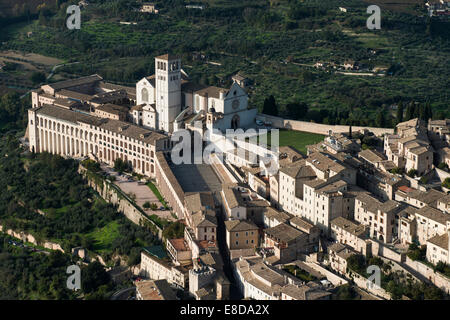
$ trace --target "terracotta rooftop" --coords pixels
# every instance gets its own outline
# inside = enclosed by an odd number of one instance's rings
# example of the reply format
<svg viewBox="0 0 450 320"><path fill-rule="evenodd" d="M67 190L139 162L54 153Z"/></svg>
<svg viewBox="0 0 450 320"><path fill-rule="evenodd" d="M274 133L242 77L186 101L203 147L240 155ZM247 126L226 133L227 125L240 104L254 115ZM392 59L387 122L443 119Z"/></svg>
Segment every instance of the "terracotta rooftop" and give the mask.
<svg viewBox="0 0 450 320"><path fill-rule="evenodd" d="M381 162L381 161L385 160L385 157L377 151L369 149L365 149L367 150L363 150L357 155L360 157L371 163Z"/></svg>
<svg viewBox="0 0 450 320"><path fill-rule="evenodd" d="M289 243L304 235L305 235L305 233L287 224L283 223L282 223L274 227L264 229L264 233L268 236L273 239L275 239L276 242L280 242Z"/></svg>
<svg viewBox="0 0 450 320"><path fill-rule="evenodd" d="M94 109L98 110L112 114L117 115L119 115L128 111L128 108L126 107L113 104L105 104L97 107Z"/></svg>
<svg viewBox="0 0 450 320"><path fill-rule="evenodd" d="M217 227L217 219L215 215L215 211L211 211L213 212L206 213L202 212L198 212L192 215L193 225L195 228L202 227Z"/></svg>
<svg viewBox="0 0 450 320"><path fill-rule="evenodd" d="M342 217L338 217L331 221L331 225L333 226L334 225L358 237L364 237L364 239L367 235L367 231L365 226L363 225L358 224Z"/></svg>
<svg viewBox="0 0 450 320"><path fill-rule="evenodd" d="M116 133L120 135L138 140L148 144L155 145L156 141L162 139L166 138L168 137L158 132L143 128L130 123L112 119L108 119L108 121L102 123L98 126L105 130Z"/></svg>
<svg viewBox="0 0 450 320"><path fill-rule="evenodd" d="M281 289L282 293L296 300L315 300L322 299L331 295L331 293L317 288L312 288L307 285L300 285L300 286L292 284L288 284Z"/></svg>
<svg viewBox="0 0 450 320"><path fill-rule="evenodd" d="M104 122L108 121L107 119L103 119L98 117L60 107L49 105L44 104L43 106L37 108L36 113L39 115L43 115L73 123L81 122L91 124L97 126L101 125Z"/></svg>
<svg viewBox="0 0 450 320"><path fill-rule="evenodd" d="M252 221L248 220L226 220L225 223L226 228L229 232L244 231L254 230L258 230L258 228Z"/></svg>
<svg viewBox="0 0 450 320"><path fill-rule="evenodd" d="M449 242L448 233L445 233L441 235L437 235L427 240L429 242L436 245L445 250L448 250L449 248Z"/></svg>
<svg viewBox="0 0 450 320"><path fill-rule="evenodd" d="M357 253L349 247L343 244L337 242L328 247L328 251L332 251L335 252L336 255L344 259L346 259L351 256Z"/></svg>
<svg viewBox="0 0 450 320"><path fill-rule="evenodd" d="M315 153L309 155L309 156L306 160L309 164L315 167L319 170L321 171L325 171L329 170L338 173L347 168L339 162L341 161L336 160L336 161L330 157L324 154L319 152L315 152Z"/></svg>
<svg viewBox="0 0 450 320"><path fill-rule="evenodd" d="M171 54L165 54L163 55L162 55L155 57L155 59L166 60L166 61L171 60L179 59L181 58L177 55Z"/></svg>
<svg viewBox="0 0 450 320"><path fill-rule="evenodd" d="M64 88L68 88L82 85L94 82L101 81L103 78L96 74L88 76L82 77L75 79L71 79L54 83L47 85L49 86L55 90L59 90Z"/></svg>
<svg viewBox="0 0 450 320"><path fill-rule="evenodd" d="M399 187L397 192L399 192L403 193L408 197L412 199L416 199L421 202L430 205L434 205L437 201L438 200L443 198L447 195L446 194L437 190L433 189L428 190L427 192L415 189L410 188L405 186L400 186L402 187Z"/></svg>
<svg viewBox="0 0 450 320"><path fill-rule="evenodd" d="M168 240L173 247L176 251L189 251L189 249L184 238L180 238L176 239L168 239Z"/></svg>
<svg viewBox="0 0 450 320"><path fill-rule="evenodd" d="M303 219L303 218L297 216L290 219L291 226L292 225L300 230L305 232L309 234L313 228L315 228L316 227L312 224Z"/></svg>
<svg viewBox="0 0 450 320"><path fill-rule="evenodd" d="M135 282L136 288L137 291L143 300L177 300L176 296L173 290L168 283L167 280L147 280Z"/></svg>
<svg viewBox="0 0 450 320"><path fill-rule="evenodd" d="M213 210L215 207L214 199L211 193L209 192L197 192L195 193L189 193L185 195L185 201L186 209L191 212L195 212L207 209Z"/></svg>
<svg viewBox="0 0 450 320"><path fill-rule="evenodd" d="M311 179L316 177L314 170L310 167L306 165L305 160L299 160L290 165L288 165L280 169L280 171L292 178L311 178Z"/></svg>
<svg viewBox="0 0 450 320"><path fill-rule="evenodd" d="M416 213L417 214L421 215L429 219L437 222L441 224L446 225L447 221L450 221L450 214L448 214L444 213L439 210L434 208L427 205L427 206L417 210Z"/></svg>
<svg viewBox="0 0 450 320"><path fill-rule="evenodd" d="M195 94L197 94L201 96L205 96L212 97L218 99L220 98L220 92L223 92L225 97L225 95L230 91L228 89L212 86L208 86L210 87L207 87L197 91L195 91Z"/></svg>

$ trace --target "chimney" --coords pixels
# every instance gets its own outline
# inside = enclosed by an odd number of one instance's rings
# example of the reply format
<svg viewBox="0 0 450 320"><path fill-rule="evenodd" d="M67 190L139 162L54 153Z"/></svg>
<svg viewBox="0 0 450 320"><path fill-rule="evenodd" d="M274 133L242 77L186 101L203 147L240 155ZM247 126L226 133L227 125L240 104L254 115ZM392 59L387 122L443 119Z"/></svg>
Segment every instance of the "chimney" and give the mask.
<svg viewBox="0 0 450 320"><path fill-rule="evenodd" d="M221 90L219 94L219 96L220 100L224 100L225 96L224 92Z"/></svg>

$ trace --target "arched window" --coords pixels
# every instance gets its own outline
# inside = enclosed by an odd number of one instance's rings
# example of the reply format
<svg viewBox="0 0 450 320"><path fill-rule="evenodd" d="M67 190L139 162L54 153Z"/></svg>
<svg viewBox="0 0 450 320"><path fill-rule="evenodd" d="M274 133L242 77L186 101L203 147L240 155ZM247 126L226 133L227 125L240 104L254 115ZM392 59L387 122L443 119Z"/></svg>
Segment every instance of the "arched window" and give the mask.
<svg viewBox="0 0 450 320"><path fill-rule="evenodd" d="M144 87L141 91L141 93L142 101L147 102L148 102L149 98L148 97L148 90L145 88Z"/></svg>

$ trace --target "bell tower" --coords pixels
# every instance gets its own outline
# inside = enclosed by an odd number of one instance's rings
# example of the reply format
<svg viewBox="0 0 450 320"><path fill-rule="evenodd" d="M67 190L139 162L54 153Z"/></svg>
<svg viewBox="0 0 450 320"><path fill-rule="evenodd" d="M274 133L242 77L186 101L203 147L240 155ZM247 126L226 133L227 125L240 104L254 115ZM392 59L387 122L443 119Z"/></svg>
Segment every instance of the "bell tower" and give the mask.
<svg viewBox="0 0 450 320"><path fill-rule="evenodd" d="M157 129L159 129L169 133L173 132L173 123L176 117L181 111L181 59L177 56L169 54L163 55L155 58L156 95L155 99L156 103L157 123Z"/></svg>

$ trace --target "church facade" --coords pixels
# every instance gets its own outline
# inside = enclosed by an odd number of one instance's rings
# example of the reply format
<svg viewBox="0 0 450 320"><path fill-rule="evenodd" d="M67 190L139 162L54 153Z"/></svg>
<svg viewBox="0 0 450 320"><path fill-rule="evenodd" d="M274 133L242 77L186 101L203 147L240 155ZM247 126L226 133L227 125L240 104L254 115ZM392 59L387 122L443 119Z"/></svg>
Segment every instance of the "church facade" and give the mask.
<svg viewBox="0 0 450 320"><path fill-rule="evenodd" d="M224 131L228 129L247 128L253 126L257 110L248 107L248 96L244 89L234 82L229 89L212 86L206 86L194 83L188 80L187 74L181 69L181 58L170 54L155 57L155 73L140 80L136 85L136 106L131 110L132 122L152 130L161 130L167 133L171 133L177 130L191 127L195 121L202 121L206 128Z"/></svg>

